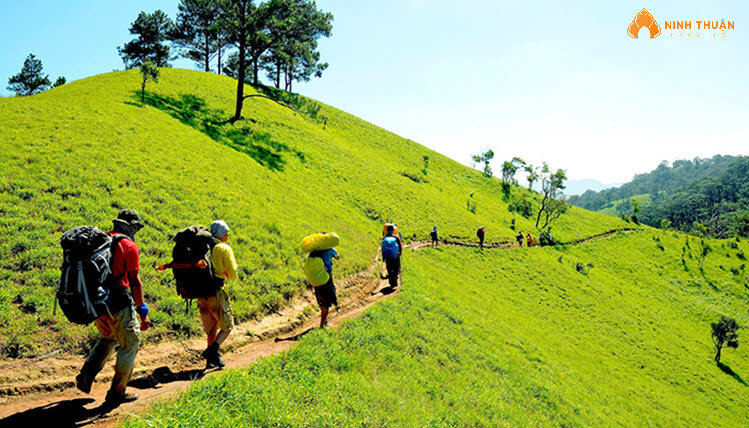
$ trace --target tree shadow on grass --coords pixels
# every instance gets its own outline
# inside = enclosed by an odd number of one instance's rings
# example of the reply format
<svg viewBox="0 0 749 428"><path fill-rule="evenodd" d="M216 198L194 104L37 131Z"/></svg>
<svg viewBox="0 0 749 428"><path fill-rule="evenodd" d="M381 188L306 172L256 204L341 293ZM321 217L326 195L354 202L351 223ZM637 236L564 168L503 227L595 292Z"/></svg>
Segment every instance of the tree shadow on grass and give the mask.
<svg viewBox="0 0 749 428"><path fill-rule="evenodd" d="M718 362L717 365L720 370L726 374L734 378L736 381L745 386L749 386L741 377L741 376L736 373L728 366L722 363Z"/></svg>
<svg viewBox="0 0 749 428"><path fill-rule="evenodd" d="M249 156L263 166L274 171L283 171L286 161L282 155L287 154L297 155L301 162L305 162L305 156L303 152L292 149L287 145L273 140L270 134L257 132L249 128L233 125L224 112L220 110L208 108L204 99L192 94L181 94L179 99L146 92L144 104L162 110L182 123L196 129L215 141L225 145ZM134 91L133 96L137 102L126 102L130 105L140 106L140 91Z"/></svg>

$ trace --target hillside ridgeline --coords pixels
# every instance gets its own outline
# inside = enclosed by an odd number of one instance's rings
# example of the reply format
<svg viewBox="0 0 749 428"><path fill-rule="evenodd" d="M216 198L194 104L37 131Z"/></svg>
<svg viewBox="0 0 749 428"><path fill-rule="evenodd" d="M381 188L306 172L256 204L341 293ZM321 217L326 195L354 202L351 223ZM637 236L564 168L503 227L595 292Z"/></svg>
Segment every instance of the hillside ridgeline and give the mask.
<svg viewBox="0 0 749 428"><path fill-rule="evenodd" d="M181 228L223 218L232 228L230 241L240 266L239 281L226 285L239 323L279 310L304 290L300 241L307 233L335 230L342 238L336 275L348 275L365 270L376 254L383 221L395 221L408 239L425 239L433 224L438 224L442 238L473 242L477 226L486 226L488 244L513 241L512 219L518 229L535 232L531 221L509 212L498 182L426 148L322 103L306 99L297 106L301 114L264 97L246 99L243 120L230 124L236 81L223 75L164 68L158 84L148 83L146 102L141 105L137 70L104 74L73 82L35 96L0 99L0 171L0 251L4 256L0 268L0 357L20 358L54 352L85 354L95 330L70 324L59 311L53 314L53 298L61 262L60 235L72 227L91 224L107 231L120 208L137 209L148 225L137 235L146 298L152 310L152 329L144 336L147 343L202 334L196 311L186 313L184 301L176 295L170 273L157 273L152 267L170 260L172 235ZM626 226L618 219L574 208L554 224L554 237L561 241L573 241ZM248 85L246 94L257 93Z"/></svg>

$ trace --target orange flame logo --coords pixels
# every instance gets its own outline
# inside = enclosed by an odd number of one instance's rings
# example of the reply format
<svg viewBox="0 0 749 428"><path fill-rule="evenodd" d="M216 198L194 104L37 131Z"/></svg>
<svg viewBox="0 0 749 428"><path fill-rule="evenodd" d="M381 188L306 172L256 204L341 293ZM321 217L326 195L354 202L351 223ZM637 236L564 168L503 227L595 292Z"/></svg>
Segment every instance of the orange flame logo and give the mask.
<svg viewBox="0 0 749 428"><path fill-rule="evenodd" d="M627 34L631 37L637 39L639 31L642 27L647 27L649 31L651 40L655 38L661 34L661 29L652 15L647 10L643 8L636 16L627 28Z"/></svg>

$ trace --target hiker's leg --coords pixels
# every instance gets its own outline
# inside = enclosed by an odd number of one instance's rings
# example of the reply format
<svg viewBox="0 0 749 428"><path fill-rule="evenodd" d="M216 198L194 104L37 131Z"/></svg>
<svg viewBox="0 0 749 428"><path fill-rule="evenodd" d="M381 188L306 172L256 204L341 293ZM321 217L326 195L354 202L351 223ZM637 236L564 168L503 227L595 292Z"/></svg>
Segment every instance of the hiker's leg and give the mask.
<svg viewBox="0 0 749 428"><path fill-rule="evenodd" d="M219 319L216 327L220 330L214 339L219 345L225 341L234 327L234 321L232 308L227 294L223 288L218 290L217 295Z"/></svg>
<svg viewBox="0 0 749 428"><path fill-rule="evenodd" d="M399 280L402 284L401 269L401 259L399 256L395 261L396 267L395 265L396 275L396 279L395 283L397 287Z"/></svg>
<svg viewBox="0 0 749 428"><path fill-rule="evenodd" d="M386 259L386 267L388 274L388 279L390 287L393 288L397 287L398 275L397 262L399 261L396 259Z"/></svg>
<svg viewBox="0 0 749 428"><path fill-rule="evenodd" d="M123 393L131 377L140 342L140 322L135 310L134 304L122 310L115 317L118 321L117 325L113 327L119 347L115 367L115 371L110 390L119 393Z"/></svg>
<svg viewBox="0 0 749 428"><path fill-rule="evenodd" d="M96 376L103 368L114 349L116 343L111 325L114 323L114 320L108 316L103 316L95 320L95 324L101 336L97 341L92 349L83 366L80 373L85 379L88 384L92 384Z"/></svg>
<svg viewBox="0 0 749 428"><path fill-rule="evenodd" d="M97 374L102 370L114 348L116 346L116 342L102 337L98 339L91 352L87 358L80 372L86 383L90 385L94 380Z"/></svg>
<svg viewBox="0 0 749 428"><path fill-rule="evenodd" d="M204 331L207 337L207 345L210 346L216 341L217 329L219 319L216 313L217 304L217 300L215 296L212 296L207 298L198 298L198 306Z"/></svg>
<svg viewBox="0 0 749 428"><path fill-rule="evenodd" d="M329 307L323 306L320 307L321 313L320 328L323 328L326 322L329 311Z"/></svg>
<svg viewBox="0 0 749 428"><path fill-rule="evenodd" d="M324 327L329 312L329 308L333 305L337 305L337 299L336 292L332 277L332 274L328 282L321 286L315 287L315 294L321 310L321 317L320 328Z"/></svg>

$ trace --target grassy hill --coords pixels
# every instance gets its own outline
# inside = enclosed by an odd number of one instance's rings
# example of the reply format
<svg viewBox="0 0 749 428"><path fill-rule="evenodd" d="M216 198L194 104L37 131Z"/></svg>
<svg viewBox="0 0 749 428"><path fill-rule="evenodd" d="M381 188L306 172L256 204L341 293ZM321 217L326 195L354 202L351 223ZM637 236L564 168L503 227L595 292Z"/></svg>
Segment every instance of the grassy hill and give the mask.
<svg viewBox="0 0 749 428"><path fill-rule="evenodd" d="M486 226L488 242L511 241L515 232L509 228L514 218L519 229L533 230L532 222L509 212L502 198L499 183L426 148L331 107L311 101L304 116L265 98L246 99L243 121L230 124L236 82L228 77L186 70L164 69L158 84L149 83L146 103L140 103L138 70L109 73L73 82L32 97L0 99L0 261L0 357L26 357L53 351L84 353L95 330L70 324L59 312L53 315L53 298L62 256L58 241L63 231L89 223L107 231L118 211L126 206L138 210L148 226L137 235L147 300L151 306L153 327L145 337L146 343L187 335L202 334L196 312L185 314L183 301L175 294L170 273L157 273L150 267L170 260L172 235L181 228L224 218L232 229L231 239L241 270L239 280L227 286L239 323L275 310L304 289L300 238L315 231L336 231L342 238L337 275L351 274L368 266L376 253L383 221L394 220L408 239L425 238L434 223L438 225L443 237L474 241L477 226ZM621 220L575 208L554 224L554 238L570 242L624 226ZM426 173L422 172L425 156L430 157ZM470 200L476 210L466 209ZM248 86L245 93L257 93Z"/></svg>
<svg viewBox="0 0 749 428"><path fill-rule="evenodd" d="M649 194L644 194L640 195L635 195L629 198L617 200L609 203L596 212L612 216L620 216L622 213L628 215L632 215L632 209L630 203L631 199L635 199L642 204L649 204L652 200L652 196Z"/></svg>
<svg viewBox="0 0 749 428"><path fill-rule="evenodd" d="M744 427L749 425L749 356L744 345L724 352L721 364L715 364L710 325L724 315L736 318L740 325L748 326L746 265L747 242L710 241L713 250L700 268L700 240L680 234L648 230L618 234L579 245L496 251L442 247L405 253L404 287L397 298L382 302L359 318L345 323L338 331L318 330L306 336L299 345L283 355L260 361L248 369L230 370L197 383L179 398L156 405L151 413L126 421L126 426L304 427L543 426L587 427L594 426L677 426Z"/></svg>

